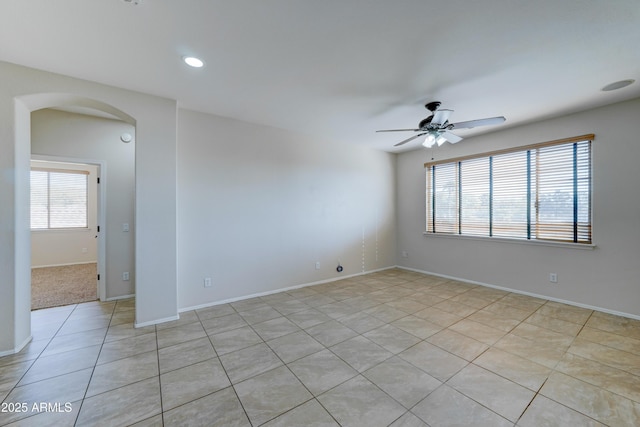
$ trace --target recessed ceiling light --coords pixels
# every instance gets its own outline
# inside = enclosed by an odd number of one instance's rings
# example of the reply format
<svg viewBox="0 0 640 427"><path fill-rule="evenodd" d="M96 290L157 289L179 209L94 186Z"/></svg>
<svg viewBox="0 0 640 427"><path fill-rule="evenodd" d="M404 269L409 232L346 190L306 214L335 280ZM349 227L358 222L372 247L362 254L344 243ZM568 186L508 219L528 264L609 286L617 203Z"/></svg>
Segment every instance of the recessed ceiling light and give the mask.
<svg viewBox="0 0 640 427"><path fill-rule="evenodd" d="M184 58L183 56L183 61L188 65L195 68L200 68L204 66L204 62L200 59L196 57L189 56L185 56Z"/></svg>
<svg viewBox="0 0 640 427"><path fill-rule="evenodd" d="M626 79L628 80L623 80L611 83L605 86L600 90L602 91L611 91L626 87L630 85L636 81L632 79Z"/></svg>

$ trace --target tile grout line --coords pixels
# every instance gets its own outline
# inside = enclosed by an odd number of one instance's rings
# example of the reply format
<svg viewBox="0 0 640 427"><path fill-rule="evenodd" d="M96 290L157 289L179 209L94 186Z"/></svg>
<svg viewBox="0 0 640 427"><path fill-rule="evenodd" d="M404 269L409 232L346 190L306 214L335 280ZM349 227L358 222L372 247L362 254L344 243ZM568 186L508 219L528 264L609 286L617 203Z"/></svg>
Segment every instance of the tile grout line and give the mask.
<svg viewBox="0 0 640 427"><path fill-rule="evenodd" d="M235 396L247 420L252 424L248 414L243 404L225 367L212 341L210 336L207 332L203 325L199 315L196 310L196 316L204 330L208 340L210 343L223 371L225 374L230 385L222 389L207 395L208 396L223 390L229 387L232 389ZM203 396L197 399L200 399L207 396ZM232 306L231 306L234 311L236 309ZM235 314L239 314L237 310ZM186 404L191 402L187 402Z"/></svg>
<svg viewBox="0 0 640 427"><path fill-rule="evenodd" d="M287 363L285 363L283 359L278 355L260 335L252 326L254 325L248 324L252 331L261 339L263 344L267 345L269 349L280 361L284 365L273 368L249 378L243 380L237 383L238 384L242 383L258 376L272 371L281 367L285 367L293 376L307 391L311 397L311 398L276 416L260 424L261 425L265 424L303 405L312 400L316 400L317 401L316 397L298 377L289 367ZM304 330L300 327L300 331L296 331L289 334L283 335L283 336L287 336ZM239 396L236 390L236 394L244 410L244 406ZM276 309L274 307L274 311L275 310L290 321L290 320ZM307 335L313 339L317 342L316 340L307 333ZM247 417L252 424L251 420L247 413ZM274 338L275 339L281 338L282 336ZM231 384L234 388L235 391L235 385ZM327 411L332 417L334 417ZM238 314L242 316L239 312ZM295 360L302 359L300 358ZM296 326L300 326L296 324ZM318 344L322 345L321 343ZM272 320L274 319L269 319ZM270 320L265 320L268 321ZM311 353L314 354L316 353ZM305 357L307 356L302 356ZM291 363L294 361L290 362Z"/></svg>
<svg viewBox="0 0 640 427"><path fill-rule="evenodd" d="M163 426L164 424L164 409L163 404L164 406L162 391L162 375L160 363L160 351L158 339L158 330L156 325L154 325L155 336L156 346L156 351L158 367L158 382L159 388L160 410L160 417Z"/></svg>
<svg viewBox="0 0 640 427"><path fill-rule="evenodd" d="M97 356L90 376L82 398L80 401L80 406L77 413L76 417L74 421L74 426L76 426L80 418L81 411L89 389L100 355L105 342L109 327L107 326L106 331L105 329L105 334L100 345L101 346ZM110 323L113 316L113 314L118 303L115 303L110 318ZM75 307L70 315L75 311Z"/></svg>

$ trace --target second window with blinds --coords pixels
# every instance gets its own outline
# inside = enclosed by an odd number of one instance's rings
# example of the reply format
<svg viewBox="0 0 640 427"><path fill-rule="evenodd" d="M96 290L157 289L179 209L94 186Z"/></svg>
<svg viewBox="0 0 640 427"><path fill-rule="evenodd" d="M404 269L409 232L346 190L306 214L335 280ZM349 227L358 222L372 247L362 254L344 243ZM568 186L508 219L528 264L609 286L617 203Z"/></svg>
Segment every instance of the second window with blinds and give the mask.
<svg viewBox="0 0 640 427"><path fill-rule="evenodd" d="M474 236L583 243L591 244L591 145L594 135L582 136L479 155L425 164L426 172L427 232Z"/></svg>
<svg viewBox="0 0 640 427"><path fill-rule="evenodd" d="M30 178L31 192L30 196L31 204L31 230L37 230L88 228L88 193L87 171L32 168Z"/></svg>

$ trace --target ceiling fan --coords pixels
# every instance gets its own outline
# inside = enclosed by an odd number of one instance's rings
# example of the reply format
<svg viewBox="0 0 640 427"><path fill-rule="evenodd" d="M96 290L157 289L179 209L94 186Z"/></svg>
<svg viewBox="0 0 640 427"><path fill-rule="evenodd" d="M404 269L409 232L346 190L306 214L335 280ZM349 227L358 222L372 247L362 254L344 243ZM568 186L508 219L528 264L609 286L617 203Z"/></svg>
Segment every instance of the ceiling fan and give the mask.
<svg viewBox="0 0 640 427"><path fill-rule="evenodd" d="M425 107L433 114L421 121L416 129L399 129L379 130L375 132L399 132L410 131L419 133L394 145L396 147L407 143L426 134L425 140L422 145L429 148L436 144L440 146L446 141L454 144L462 140L463 138L449 131L455 129L468 129L483 126L499 124L507 120L502 116L468 121L455 123L449 123L448 120L453 110L443 109L439 109L441 103L437 101L426 103Z"/></svg>

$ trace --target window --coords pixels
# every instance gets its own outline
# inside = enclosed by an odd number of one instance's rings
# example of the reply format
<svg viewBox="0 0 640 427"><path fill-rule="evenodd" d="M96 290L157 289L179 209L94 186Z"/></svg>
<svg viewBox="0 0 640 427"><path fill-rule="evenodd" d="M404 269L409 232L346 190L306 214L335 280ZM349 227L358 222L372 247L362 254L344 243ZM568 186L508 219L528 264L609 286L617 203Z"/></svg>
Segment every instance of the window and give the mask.
<svg viewBox="0 0 640 427"><path fill-rule="evenodd" d="M591 141L595 138L592 134L518 148L439 162L426 163L427 232L477 236L584 243L591 244Z"/></svg>
<svg viewBox="0 0 640 427"><path fill-rule="evenodd" d="M31 229L39 230L44 229L80 228L87 228L87 188L88 172L32 168L30 177L31 185Z"/></svg>

